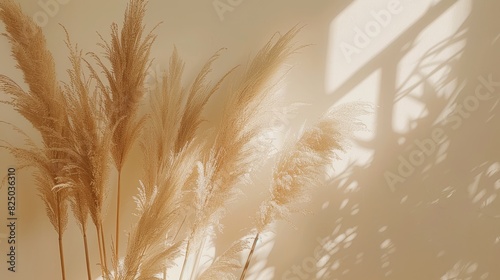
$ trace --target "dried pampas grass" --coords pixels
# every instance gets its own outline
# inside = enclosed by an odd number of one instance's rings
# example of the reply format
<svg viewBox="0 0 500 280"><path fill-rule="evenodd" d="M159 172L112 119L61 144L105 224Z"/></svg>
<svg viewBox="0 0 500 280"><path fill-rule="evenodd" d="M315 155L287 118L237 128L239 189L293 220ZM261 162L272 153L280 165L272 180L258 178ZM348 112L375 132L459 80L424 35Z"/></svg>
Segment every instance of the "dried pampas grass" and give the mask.
<svg viewBox="0 0 500 280"><path fill-rule="evenodd" d="M277 98L277 85L280 78L276 76L283 64L298 48L292 46L291 42L299 30L294 28L276 40L270 40L256 55L232 92L224 109L223 117L208 156L204 162L205 169L211 171L204 176L204 194L197 202L198 213L195 228L202 228L210 224L218 224L219 213L232 197L234 188L239 181L259 163L269 149L265 150L259 148L260 143L258 139L271 125L273 116L270 114Z"/></svg>
<svg viewBox="0 0 500 280"><path fill-rule="evenodd" d="M172 265L174 260L180 253L182 242L171 243L166 241L173 241L171 232L178 226L179 215L182 210L178 204L180 192L179 190L185 185L189 183L190 176L200 151L197 145L188 145L175 156L170 158L171 161L169 171L164 174L165 177L161 184L153 188L152 194L148 197L145 194L145 189L144 185L141 186L139 194L136 198L139 220L133 228L130 235L126 254L123 266L120 267L118 279L135 279L135 277L140 275L140 279L154 279L153 276L162 271L167 267Z"/></svg>
<svg viewBox="0 0 500 280"><path fill-rule="evenodd" d="M277 99L277 87L280 78L276 76L283 64L298 48L290 44L300 29L294 28L275 40L271 39L255 56L238 82L231 90L229 100L224 109L223 116L213 143L206 157L198 168L199 177L197 183L194 220L189 235L181 277L183 277L187 260L194 246L199 247L199 242L210 225L218 225L225 208L237 193L236 186L243 178L247 174L255 168L263 156L270 149L260 149L259 136L270 128L270 120L273 116L269 115Z"/></svg>
<svg viewBox="0 0 500 280"><path fill-rule="evenodd" d="M261 204L261 209L258 221L256 225L258 232L262 232L274 221L281 219L288 219L291 213L296 212L292 207L310 200L310 188L319 184L321 176L325 172L324 168L331 164L333 160L340 159L339 152L344 152L354 132L366 129L359 117L368 113L370 105L363 103L350 103L333 108L331 112L323 117L315 126L304 132L298 141L283 152L274 169L270 198Z"/></svg>
<svg viewBox="0 0 500 280"><path fill-rule="evenodd" d="M140 131L144 123L144 118L138 118L138 108L144 94L144 83L150 63L149 54L156 36L151 33L144 35L143 19L145 14L147 1L143 0L131 0L125 12L123 25L120 31L117 24L111 25L111 42L107 42L101 37L102 41L99 45L104 49L105 57L111 66L107 66L97 54L91 53L107 80L107 86L95 69L91 67L94 77L97 81L100 89L104 96L104 107L108 120L108 129L113 130L111 153L118 172L118 179L116 197L115 256L119 254L121 187L121 174L124 161Z"/></svg>
<svg viewBox="0 0 500 280"><path fill-rule="evenodd" d="M101 37L102 41L99 45L104 49L104 56L111 66L109 66L95 53L91 53L106 78L105 83L95 69L93 72L100 88L105 97L104 104L106 113L109 119L109 126L113 131L113 141L112 154L114 162L118 169L122 167L124 161L144 121L138 120L138 107L144 95L144 83L147 71L150 65L149 53L156 36L151 33L144 35L143 19L145 14L147 1L143 0L130 1L124 16L124 21L121 31L116 23L111 26L111 39L109 43Z"/></svg>
<svg viewBox="0 0 500 280"><path fill-rule="evenodd" d="M345 151L346 147L354 132L365 129L364 125L358 118L368 113L371 105L364 103L349 103L334 108L327 114L313 127L303 133L298 141L283 151L274 168L270 198L262 203L256 224L257 232L240 279L243 280L247 271L259 237L273 222L283 219L288 220L291 214L297 210L292 207L310 201L310 189L320 184L320 180L325 168L331 164L333 160L339 159L338 153Z"/></svg>
<svg viewBox="0 0 500 280"><path fill-rule="evenodd" d="M35 179L50 221L58 233L62 278L65 279L62 238L67 222L67 205L71 206L74 218L82 233L88 279L92 279L91 252L87 237L89 216L95 227L102 279L163 279L179 258L184 258L179 279L237 279L238 271L242 271L240 279L244 279L260 235L278 220L288 220L301 204L308 201L310 188L319 184L323 169L338 157L338 152L344 151L353 132L364 127L357 118L367 111L367 104L353 103L335 108L292 144L279 153L271 182L270 197L261 204L257 220L255 237L237 240L205 270L200 263L205 241L215 236L221 228L221 219L229 204L238 198L239 186L250 181L246 178L261 167L273 146L260 140L272 127L274 120L280 117L272 113L280 106L278 91L285 72L284 63L302 47L292 44L301 28L293 28L284 34L273 36L253 58L246 67L232 68L215 79L211 79L212 66L221 55L222 49L209 58L189 84L184 81L184 64L177 50L173 51L167 70L148 93L144 84L150 61L149 54L156 35L144 32L143 22L147 0L130 0L121 29L117 24L112 24L110 43L102 38L103 57L94 52L89 53L94 62L85 58L82 51L67 38L70 64L68 83L60 83L56 78L54 61L46 46L41 29L11 0L0 0L0 18L5 24L13 55L23 73L29 89L25 90L6 76L0 76L0 89L12 99L3 102L12 106L38 130L42 137L42 146L29 141L25 148L3 144L23 165L35 167ZM124 253L120 256L121 171L137 137L143 156L143 175L134 198L137 206L137 219L130 229ZM118 171L116 191L116 222L111 257L106 256L106 237L103 223L106 212L106 197L112 190L108 181L111 163ZM229 98L223 109L221 120L211 135L198 131L204 119L203 112L212 97L223 90ZM149 101L147 115L139 115L139 107L147 92ZM249 249L249 253L243 270L239 257ZM193 255L195 261L189 272L186 263Z"/></svg>
<svg viewBox="0 0 500 280"><path fill-rule="evenodd" d="M177 154L189 143L194 141L199 126L203 120L201 113L212 95L217 91L224 80L232 71L228 72L214 84L207 82L207 76L211 71L212 65L220 55L220 50L208 60L202 68L189 89L182 86L182 78L184 64L174 48L167 71L162 76L160 82L153 89L150 95L150 110L145 127L141 144L145 157L145 177L146 195L149 195L151 191L150 187L161 185L162 174L168 172L168 158Z"/></svg>
<svg viewBox="0 0 500 280"><path fill-rule="evenodd" d="M4 103L10 104L40 132L43 142L43 148L31 147L25 149L21 148L10 147L9 150L27 166L32 166L37 170L35 181L41 197L45 205L47 216L58 234L62 278L65 279L65 273L62 238L67 222L67 204L68 190L53 190L57 183L57 179L61 175L62 163L68 155L60 151L61 145L68 134L67 127L68 121L66 109L67 105L61 88L58 83L53 58L47 48L45 38L40 28L33 22L32 18L22 13L20 6L10 0L1 0L0 5L0 18L5 24L7 33L5 35L11 44L12 55L17 62L17 67L23 72L24 80L29 88L27 92L7 76L0 75L0 89L10 95L11 100Z"/></svg>
<svg viewBox="0 0 500 280"><path fill-rule="evenodd" d="M69 132L63 147L68 156L64 164L64 175L59 177L60 183L58 187L70 189L72 192L71 207L83 234L86 255L88 279L91 279L91 270L89 266L89 262L86 226L88 215L95 226L99 241L100 263L105 270L105 258L103 248L105 246L102 231L105 213L104 204L108 192L107 183L109 173L111 138L113 131L106 129L107 120L105 116L102 95L93 82L92 77L88 77L84 74L82 64L83 60L82 53L77 46L73 47L67 32L67 46L70 52L70 60L72 67L68 72L70 83L65 85L65 91L68 102Z"/></svg>

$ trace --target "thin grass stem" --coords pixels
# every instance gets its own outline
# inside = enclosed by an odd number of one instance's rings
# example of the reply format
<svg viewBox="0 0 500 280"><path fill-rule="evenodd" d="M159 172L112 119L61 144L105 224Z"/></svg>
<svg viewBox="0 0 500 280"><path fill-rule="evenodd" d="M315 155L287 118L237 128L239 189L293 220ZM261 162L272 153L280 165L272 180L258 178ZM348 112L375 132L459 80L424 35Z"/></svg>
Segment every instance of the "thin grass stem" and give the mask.
<svg viewBox="0 0 500 280"><path fill-rule="evenodd" d="M59 250L60 262L62 279L64 280L66 279L64 257L63 241L62 239L63 233L61 217L61 198L59 193L56 194L57 204L57 208L58 234L58 240Z"/></svg>
<svg viewBox="0 0 500 280"><path fill-rule="evenodd" d="M201 242L200 246L196 255L195 263L194 263L190 279L193 280L193 277L195 277L197 272L197 267L198 267L205 244L206 240L206 237L204 237L202 242Z"/></svg>
<svg viewBox="0 0 500 280"><path fill-rule="evenodd" d="M118 260L119 254L119 237L120 229L119 231L120 225L120 203L121 197L120 199L121 193L121 172L122 170L121 165L118 169L117 195L116 200L117 200L116 207L116 226L115 231L116 243L115 250L114 254L115 254L117 260Z"/></svg>
<svg viewBox="0 0 500 280"><path fill-rule="evenodd" d="M179 280L183 280L183 278L186 266L190 251L191 243L191 242L192 241L188 240L186 248L185 256L184 259Z"/></svg>
<svg viewBox="0 0 500 280"><path fill-rule="evenodd" d="M107 264L106 246L105 243L105 237L102 224L100 226L101 241L102 243L103 259L103 263L105 271L108 271Z"/></svg>
<svg viewBox="0 0 500 280"><path fill-rule="evenodd" d="M100 264L102 272L102 277L105 278L106 274L104 257L102 245L102 239L100 227L102 226L98 225L97 224L96 228L98 243L99 250Z"/></svg>
<svg viewBox="0 0 500 280"><path fill-rule="evenodd" d="M240 280L244 280L252 258L254 252L259 238L260 233L257 233L254 239L251 249L247 258L246 263L243 270L241 275Z"/></svg>
<svg viewBox="0 0 500 280"><path fill-rule="evenodd" d="M90 265L89 253L87 236L86 232L86 228L84 228L83 231L83 235L84 247L85 253L86 265L88 280L92 280L91 270Z"/></svg>

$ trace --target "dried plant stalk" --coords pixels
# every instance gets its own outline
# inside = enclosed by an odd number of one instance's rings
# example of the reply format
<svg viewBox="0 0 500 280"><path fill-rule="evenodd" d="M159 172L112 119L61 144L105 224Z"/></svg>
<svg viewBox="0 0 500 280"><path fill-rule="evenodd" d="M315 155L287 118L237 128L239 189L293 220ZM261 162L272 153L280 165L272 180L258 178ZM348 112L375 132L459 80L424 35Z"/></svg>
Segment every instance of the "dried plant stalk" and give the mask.
<svg viewBox="0 0 500 280"><path fill-rule="evenodd" d="M239 254L244 250L248 248L248 239L242 239L235 242L222 254L215 260L213 264L200 275L197 279L200 280L207 280L236 279L233 273L242 267L238 259Z"/></svg>
<svg viewBox="0 0 500 280"><path fill-rule="evenodd" d="M189 89L182 88L182 76L184 65L177 53L177 49L174 49L167 72L162 76L161 83L154 88L151 97L151 113L148 117L144 131L145 141L140 142L145 155L145 178L144 191L146 199L150 199L154 187L160 188L168 185L164 184L165 175L170 172L172 161L168 159L174 157L189 143L195 141L196 132L202 120L201 113L211 96L217 91L224 80L233 70L227 72L214 84L207 82L207 76L210 72L212 64L220 56L220 51L211 57L202 68ZM172 195L180 198L182 189L175 189L177 193ZM173 210L173 206L179 209L179 205L177 201L175 204L166 206ZM202 142L196 145L203 145Z"/></svg>
<svg viewBox="0 0 500 280"><path fill-rule="evenodd" d="M158 179L167 172L169 166L164 166L168 161L168 157L177 153L195 138L198 127L203 120L201 114L210 97L217 91L224 80L232 71L228 72L213 85L207 81L207 76L211 71L212 64L220 55L220 51L211 57L204 65L188 90L182 87L182 77L184 65L178 54L176 49L174 49L167 72L161 78L161 83L154 88L150 98L150 104L151 112L148 116L141 145L145 155L145 186L158 186ZM147 190L146 195L150 194L151 190Z"/></svg>
<svg viewBox="0 0 500 280"><path fill-rule="evenodd" d="M317 186L324 172L324 168L331 164L333 160L339 159L338 153L344 151L354 132L364 129L364 124L359 120L359 116L366 114L370 108L369 104L355 102L338 106L325 116L312 128L306 131L294 145L286 150L276 165L273 175L270 198L261 204L261 209L257 225L258 232L262 232L274 221L281 219L288 219L289 215L294 212L293 205L310 201L309 191L313 186Z"/></svg>
<svg viewBox="0 0 500 280"><path fill-rule="evenodd" d="M165 236L173 226L178 224L180 207L178 203L181 192L178 190L188 183L191 177L192 168L195 164L200 150L197 145L188 145L174 157L171 157L170 170L165 176L162 185L154 188L151 196L146 198L145 191L145 187L141 186L139 195L136 199L139 212L139 220L133 228L130 235L126 254L123 266L120 267L118 276L113 279L133 279L140 276L140 279L153 279L154 275L163 271L164 267L172 265L172 263L166 263L165 260L173 260L180 252L183 242L177 242L173 244L166 244L167 240Z"/></svg>
<svg viewBox="0 0 500 280"><path fill-rule="evenodd" d="M66 175L59 178L61 182L59 186L72 189L74 194L73 205L73 212L82 230L85 244L87 218L89 214L98 232L100 243L103 236L102 230L105 211L103 207L107 193L106 188L109 170L111 139L112 131L105 128L106 122L101 92L93 88L92 79L85 76L82 67L82 55L78 48L71 45L68 33L66 33L67 37L66 43L70 52L70 60L72 67L68 72L71 82L64 87L69 102L68 111L70 121L68 137L64 143L64 150L68 155L64 169ZM103 243L100 246L101 267L105 270L105 260Z"/></svg>
<svg viewBox="0 0 500 280"><path fill-rule="evenodd" d="M182 112L182 102L185 91L182 87L182 83L181 79L184 66L175 49L170 60L168 71L161 77L161 82L156 85L151 93L150 100L150 113L147 117L144 130L144 140L141 141L141 146L144 153L144 167L145 173L144 180L145 193L147 200L151 197L154 187L162 186L164 176L168 171L172 162L170 159L175 153L174 147L179 128L179 122Z"/></svg>
<svg viewBox="0 0 500 280"><path fill-rule="evenodd" d="M213 145L208 156L203 163L203 168L199 168L200 175L197 194L195 220L190 233L186 254L181 276L184 272L185 264L190 251L190 244L198 239L208 225L218 225L224 209L228 202L234 197L236 184L260 162L266 150L259 149L258 137L269 128L271 122L268 120L274 116L269 116L270 109L276 104L278 79L276 81L276 76L286 59L299 48L290 44L300 29L294 28L275 41L271 39L257 54L253 59L239 82L232 93L229 101L225 107L223 117ZM262 154L256 151L262 150Z"/></svg>
<svg viewBox="0 0 500 280"><path fill-rule="evenodd" d="M205 106L214 93L217 92L224 81L236 68L236 67L225 73L216 83L212 84L207 82L207 76L212 70L212 64L220 57L221 49L212 56L204 65L196 77L190 88L181 118L179 124L179 128L176 139L174 149L177 153L181 149L188 143L194 139L199 126L203 120L201 114Z"/></svg>
<svg viewBox="0 0 500 280"><path fill-rule="evenodd" d="M67 136L67 126L66 101L57 81L54 62L51 54L47 49L45 39L40 28L33 21L31 17L23 14L19 5L10 0L1 0L0 5L0 18L6 26L7 35L5 34L12 46L12 54L17 62L17 67L23 71L25 81L29 88L27 92L6 76L0 76L0 88L12 97L11 101L5 102L11 105L39 131L43 140L43 148L39 149L33 147L29 149L10 148L11 152L28 165L33 166L37 169L36 182L41 197L45 205L49 219L58 234L60 260L62 278L65 279L65 273L62 238L67 222L67 208L66 201L69 193L64 190L54 191L53 187L57 184L56 179L61 173L62 168L60 161L65 159L65 154L59 151L61 141Z"/></svg>
<svg viewBox="0 0 500 280"><path fill-rule="evenodd" d="M254 238L253 242L244 267L242 273L240 277L240 280L244 280L247 272L250 265L250 262L252 258L255 251L258 240L259 240L260 234L258 231Z"/></svg>
<svg viewBox="0 0 500 280"><path fill-rule="evenodd" d="M195 144L194 142L197 129L202 120L201 113L208 100L218 89L223 81L231 71L227 73L213 85L206 80L212 64L219 56L219 52L212 56L202 68L192 84L186 99L187 90L182 87L182 74L184 66L175 49L170 60L168 71L163 75L160 83L155 88L151 97L151 113L148 117L144 133L146 141L140 142L146 157L144 163L147 179L140 189L141 199L137 200L142 209L139 221L134 228L133 232L137 231L153 218L148 211L161 212L166 219L165 224L170 226L159 227L159 230L163 230L163 239L152 238L147 242L142 244L134 238L130 239L127 256L133 256L131 252L139 250L139 248L160 242L165 242L164 236L169 233L170 229L182 225L180 217L183 210L180 203L184 187L189 184L191 173L203 143ZM137 259L126 257L125 267L134 267L139 264ZM177 242L170 249L173 254L167 260L178 254L182 243ZM141 270L140 275L156 272L153 268L161 268L160 264L156 264L147 271ZM172 183L173 178L184 178L184 183ZM144 205L153 207L153 202L158 203L152 211ZM179 166L181 160L185 165Z"/></svg>
<svg viewBox="0 0 500 280"><path fill-rule="evenodd" d="M296 211L292 206L310 201L310 188L319 185L321 176L324 172L324 168L332 163L334 159L339 159L338 153L344 151L349 140L355 131L364 129L364 125L359 121L358 117L368 112L369 105L362 103L350 103L335 108L325 116L312 128L306 131L294 145L285 150L276 164L273 174L270 198L262 203L257 224L257 234L247 259L245 267L241 275L240 280L244 279L252 257L259 234L263 233L273 221L283 219L288 220L291 213Z"/></svg>
<svg viewBox="0 0 500 280"><path fill-rule="evenodd" d="M147 75L147 70L150 65L149 55L152 44L156 36L150 33L143 36L144 30L143 21L147 0L130 0L125 13L123 26L120 32L117 24L111 25L111 42L107 42L103 39L101 45L105 51L105 55L110 64L110 68L94 53L92 54L99 66L105 74L109 87L102 81L94 69L94 78L98 79L98 84L105 95L105 108L109 121L109 127L113 132L112 141L113 145L111 151L114 162L118 172L118 176L116 201L115 254L114 258L118 257L120 236L121 173L125 158L132 146L144 122L143 118L138 119L138 106L144 94L144 82Z"/></svg>
<svg viewBox="0 0 500 280"><path fill-rule="evenodd" d="M217 224L217 220L211 219L217 217L216 213L225 206L226 202L231 196L231 192L237 182L254 167L256 163L260 162L264 153L259 153L255 147L259 146L258 136L270 127L269 115L270 109L275 103L277 86L276 75L285 61L297 48L292 46L291 42L299 30L294 28L279 38L276 42L270 41L262 48L252 61L225 108L223 118L209 157L204 165L213 167L213 172L206 178L208 182L206 192L201 199L199 209L202 209L198 222L201 226L205 222Z"/></svg>
<svg viewBox="0 0 500 280"><path fill-rule="evenodd" d="M114 129L112 155L116 166L121 167L137 135L142 123L137 118L138 106L144 94L144 82L150 62L149 57L150 50L156 36L151 33L143 36L144 29L143 22L147 0L131 0L125 13L123 26L120 33L117 23L111 26L111 42L107 42L103 39L101 45L105 51L105 55L111 66L107 66L95 53L91 53L106 77L109 87L102 81L94 70L94 75L101 90L105 95L105 108L109 121L109 126Z"/></svg>

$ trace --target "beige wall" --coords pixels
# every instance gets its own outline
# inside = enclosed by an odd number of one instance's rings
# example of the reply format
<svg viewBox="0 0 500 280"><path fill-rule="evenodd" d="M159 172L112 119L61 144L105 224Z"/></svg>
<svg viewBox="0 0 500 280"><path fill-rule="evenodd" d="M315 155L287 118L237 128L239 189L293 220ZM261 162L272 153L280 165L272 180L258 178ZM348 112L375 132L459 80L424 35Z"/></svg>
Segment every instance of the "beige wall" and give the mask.
<svg viewBox="0 0 500 280"><path fill-rule="evenodd" d="M296 24L305 25L298 39L299 43L312 45L293 57L289 64L294 66L285 82L286 102L304 102L290 123L292 132L310 124L333 105L352 100L362 100L375 104L374 114L365 119L371 131L359 134L351 150L336 163L333 175L314 195L312 203L306 207L312 214L294 217L293 224L278 223L274 234L266 237L260 245L249 279L395 279L458 279L500 279L500 201L497 197L500 181L499 85L485 86L484 80L500 81L499 61L500 27L498 21L499 1L448 0L434 1L391 0L241 1L218 0L214 2L233 3L233 9L218 16L212 0L167 1L150 0L146 23L151 27L159 21L163 22L157 29L158 38L153 49L153 70L161 70L175 45L186 62L187 78L212 54L221 47L229 48L217 63L214 73L219 74L236 64L244 64L276 31L285 32ZM18 273L9 273L5 262L6 242L6 187L0 189L0 279L59 279L56 235L44 214L43 207L33 187L29 170L18 171ZM96 51L97 31L107 35L111 21L121 22L126 1L63 0L50 15L34 0L20 2L27 13L35 16L41 22L62 78L67 64L63 30L57 23L63 24L69 31L73 40L86 50ZM268 181L264 174L254 177L255 185L242 187L245 194L237 205L232 205L226 219L224 232L215 243L217 253L248 232L259 200L266 196ZM71 222L65 238L68 279L85 279L80 235L75 225ZM140 153L135 151L126 166L124 182L130 186L124 197L130 197L140 176ZM0 40L0 72L20 81L21 77L10 55L7 40ZM0 118L30 132L30 126L6 105L0 105ZM6 125L0 124L1 139L15 144L22 139ZM0 153L0 175L4 177L8 166L15 166L15 160L2 149ZM212 102L210 112L216 112L224 100L220 98ZM134 209L133 201L129 199L123 204L129 213ZM125 222L122 229L126 231L130 226ZM110 217L107 225L110 229L113 225ZM111 209L108 217L115 216ZM96 263L97 254L91 256ZM91 244L96 238L91 234Z"/></svg>

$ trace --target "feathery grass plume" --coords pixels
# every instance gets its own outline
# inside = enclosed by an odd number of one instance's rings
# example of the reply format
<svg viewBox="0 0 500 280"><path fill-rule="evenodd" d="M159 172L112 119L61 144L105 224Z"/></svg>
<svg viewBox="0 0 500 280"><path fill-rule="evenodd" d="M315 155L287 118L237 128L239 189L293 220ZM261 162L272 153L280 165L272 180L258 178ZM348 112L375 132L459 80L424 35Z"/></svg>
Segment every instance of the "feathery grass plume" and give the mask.
<svg viewBox="0 0 500 280"><path fill-rule="evenodd" d="M368 113L370 107L367 103L354 102L338 106L326 115L312 128L306 131L294 145L286 150L277 163L273 175L270 198L261 204L260 218L257 223L257 231L262 232L274 221L280 219L287 219L294 211L293 206L310 201L310 188L319 184L325 167L331 164L333 160L339 159L338 153L345 150L354 132L365 129L364 124L359 120L360 116Z"/></svg>
<svg viewBox="0 0 500 280"><path fill-rule="evenodd" d="M156 36L150 32L143 37L144 29L143 22L147 1L143 0L130 0L125 13L123 26L120 33L117 23L111 25L111 43L106 42L101 36L102 41L99 45L104 49L105 55L110 64L109 68L97 54L91 53L107 79L108 85L107 87L94 70L94 75L102 91L105 95L105 107L110 123L109 127L114 128L112 155L116 166L120 168L136 137L142 122L137 120L137 111L144 94L144 83L150 63L149 56L151 48Z"/></svg>
<svg viewBox="0 0 500 280"><path fill-rule="evenodd" d="M24 15L19 5L10 0L1 0L0 5L0 18L6 26L7 34L3 34L8 39L12 46L12 55L17 62L17 66L23 73L25 82L29 87L29 91L25 92L21 87L8 77L1 75L0 80L3 90L12 97L12 101L7 103L11 105L40 132L45 146L51 147L54 134L61 135L67 122L65 116L65 99L56 79L55 65L51 54L47 48L45 38L40 27L37 26L29 16Z"/></svg>
<svg viewBox="0 0 500 280"><path fill-rule="evenodd" d="M145 178L144 183L146 199L150 198L154 187L161 185L161 179L163 179L169 168L170 159L174 154L174 147L179 129L179 122L181 118L182 110L182 101L185 91L182 87L182 74L184 65L174 49L167 72L162 75L161 82L156 84L150 96L150 112L146 120L141 146L144 153L144 162Z"/></svg>
<svg viewBox="0 0 500 280"><path fill-rule="evenodd" d="M89 213L98 233L99 239L105 213L103 208L107 193L106 189L109 172L111 139L112 131L107 129L101 92L93 86L93 79L85 76L82 66L82 51L77 46L73 47L66 30L66 44L70 52L69 57L72 67L67 71L71 82L65 85L65 90L68 100L69 132L63 147L68 156L64 166L65 173L60 178L60 187L67 187L71 189L73 194L72 205L73 212L82 232L85 244L87 244L86 235L86 228L87 218ZM105 262L100 248L101 266ZM87 265L88 272L90 278L90 270Z"/></svg>
<svg viewBox="0 0 500 280"><path fill-rule="evenodd" d="M53 159L50 159L45 149L32 146L28 148L20 148L9 145L3 147L10 151L12 155L18 159L23 167L33 167L35 170L33 175L39 194L45 205L46 214L54 228L58 232L64 232L67 224L67 204L63 203L62 199L67 199L68 193L65 189L53 190L57 184L56 179L60 173L60 170L57 165L53 164Z"/></svg>
<svg viewBox="0 0 500 280"><path fill-rule="evenodd" d="M161 185L158 181L167 171L169 167L165 165L168 161L168 157L176 154L187 144L195 139L197 129L203 120L201 114L210 97L217 91L224 80L233 70L229 71L213 85L207 81L207 76L211 71L212 64L220 55L220 49L207 61L198 74L188 90L182 87L182 77L184 65L175 48L170 59L169 67L161 79L161 83L156 85L150 97L150 104L151 112L148 116L145 125L141 146L145 156L145 165L146 177L145 184L147 197L151 192L150 187Z"/></svg>
<svg viewBox="0 0 500 280"><path fill-rule="evenodd" d="M220 51L214 54L204 65L196 77L189 90L182 87L182 76L184 65L179 57L176 49L174 49L167 72L162 75L161 84L156 85L150 99L151 113L148 117L144 133L146 140L140 142L145 155L145 163L146 179L142 189L146 201L152 196L154 188L172 187L164 183L165 175L170 172L172 160L186 145L194 140L198 126L202 122L201 113L204 107L210 98L219 88L223 81L233 70L229 71L213 85L206 81L213 62L219 57ZM174 197L184 198L189 195L179 196L182 189L178 188L171 190L177 192L170 194ZM177 226L179 232L187 216L185 213L183 223L172 224L173 227ZM174 201L174 205L180 202ZM173 208L169 204L167 207Z"/></svg>
<svg viewBox="0 0 500 280"><path fill-rule="evenodd" d="M261 161L263 154L256 152L258 136L270 127L270 117L268 113L275 103L276 93L278 83L275 79L278 72L285 62L298 48L290 43L300 30L294 27L275 42L271 40L260 50L251 63L225 108L222 121L213 146L211 156L208 162L214 160L214 169L208 193L203 202L203 212L209 215L202 219L212 223L209 216L223 207L226 197L241 178L252 169L253 165Z"/></svg>
<svg viewBox="0 0 500 280"><path fill-rule="evenodd" d="M109 129L113 129L113 145L111 151L114 162L118 172L116 203L115 250L114 254L118 255L119 251L121 186L121 173L124 161L144 123L144 118L138 118L138 106L144 94L144 83L150 63L149 56L151 48L156 36L150 32L144 36L144 29L143 20L146 9L147 0L130 0L124 16L124 22L120 33L117 23L111 26L111 43L106 42L101 36L102 41L100 45L104 49L106 57L110 64L109 68L94 52L92 55L103 72L108 82L108 88L101 80L97 72L93 70L94 76L98 81L98 85L105 94L105 107L109 122Z"/></svg>
<svg viewBox="0 0 500 280"><path fill-rule="evenodd" d="M220 57L221 49L214 54L204 65L198 74L191 86L189 92L184 108L184 112L179 124L179 129L174 148L176 152L183 148L185 144L191 141L194 137L199 126L203 120L201 116L203 109L209 100L220 87L223 82L236 68L236 67L227 72L214 84L207 83L207 76L211 71L213 62Z"/></svg>
<svg viewBox="0 0 500 280"><path fill-rule="evenodd" d="M102 99L99 90L92 90L92 79L85 77L82 67L82 60L81 51L78 51L77 47L73 48L68 39L67 43L70 50L70 59L73 69L67 71L70 77L70 84L66 86L66 90L70 103L68 113L70 117L70 126L71 132L68 137L66 149L71 156L66 164L66 168L69 172L70 177L65 178L64 182L70 182L72 187L76 187L84 190L85 196L89 203L89 211L93 222L97 225L102 222L105 211L103 206L107 193L106 186L108 178L110 157L109 150L111 143L112 130L105 129L107 122Z"/></svg>
<svg viewBox="0 0 500 280"><path fill-rule="evenodd" d="M196 279L201 280L230 280L237 279L234 274L237 270L241 269L241 264L239 260L239 254L243 251L248 248L248 239L242 239L235 242L222 254L211 264L209 268L208 268Z"/></svg>
<svg viewBox="0 0 500 280"><path fill-rule="evenodd" d="M58 241L60 261L61 271L61 278L64 280L66 276L65 272L64 251L62 243L63 235L68 223L67 210L67 202L69 193L66 189L54 190L54 186L57 184L56 179L61 170L58 164L54 164L54 159L49 158L50 153L47 152L47 148L40 148L36 147L26 148L19 148L11 146L6 147L11 153L11 154L19 160L22 166L35 168L33 175L36 187L37 185L38 194L44 203L47 217L58 235Z"/></svg>
<svg viewBox="0 0 500 280"><path fill-rule="evenodd" d="M338 153L345 150L354 132L365 129L364 124L359 120L360 116L368 113L370 107L367 103L354 102L335 107L327 114L312 128L304 132L298 141L292 146L287 148L277 162L273 174L273 179L271 185L271 194L269 199L261 204L257 226L257 233L250 251L240 279L243 280L247 271L260 234L267 230L270 224L277 220L282 219L288 220L290 215L298 210L293 208L301 203L310 202L310 189L319 184L326 167L331 164L333 160L339 159Z"/></svg>
<svg viewBox="0 0 500 280"><path fill-rule="evenodd" d="M179 202L181 194L180 190L185 185L190 183L191 174L200 153L200 145L188 144L179 153L174 156L170 157L169 169L165 176L162 184L154 188L152 195L148 198L145 194L145 186L141 184L139 195L136 199L139 213L139 219L133 228L128 239L128 244L125 258L123 264L119 266L118 275L115 279L135 279L135 277L141 277L138 279L156 279L155 275L163 272L164 268L173 264L173 260L181 253L183 242L167 243L170 238L166 238L178 223L179 217L179 213L183 211Z"/></svg>
<svg viewBox="0 0 500 280"><path fill-rule="evenodd" d="M275 103L277 83L274 79L286 59L298 49L290 43L300 30L294 27L275 42L271 39L258 53L254 58L234 91L225 107L222 120L209 156L205 163L205 168L212 169L211 174L206 177L207 182L204 196L200 197L198 225L202 227L209 223L218 224L212 218L216 217L217 211L222 209L231 195L234 185L241 180L244 175L252 170L253 166L262 160L263 155L255 150L258 143L258 136L270 127L269 115L270 109Z"/></svg>
<svg viewBox="0 0 500 280"><path fill-rule="evenodd" d="M293 28L275 41L271 39L255 56L236 87L224 109L222 120L213 145L207 158L204 163L204 170L210 170L210 174L205 174L203 182L205 182L203 193L196 202L197 210L186 250L185 259L181 275L184 273L185 264L190 253L193 241L198 240L198 235L203 235L206 227L211 224L218 225L226 205L234 196L237 190L233 187L265 157L266 152L256 152L259 145L258 140L259 136L269 128L273 117L268 114L276 103L278 82L275 77L285 61L301 47L295 47L291 42L300 29Z"/></svg>
<svg viewBox="0 0 500 280"><path fill-rule="evenodd" d="M67 218L67 208L66 201L68 192L64 190L54 191L53 188L56 184L56 179L60 174L62 167L60 162L66 155L59 150L59 144L67 135L67 126L66 101L61 89L58 84L56 77L55 65L51 54L48 50L42 30L33 22L32 18L24 14L19 5L10 0L1 0L0 5L0 18L6 26L7 34L4 34L12 45L12 54L17 62L17 67L23 72L25 81L29 88L28 92L24 91L20 86L6 76L0 76L0 88L12 97L11 101L5 102L11 105L40 132L43 140L43 150L34 150L10 149L16 155L26 161L26 164L36 167L39 171L35 178L41 196L45 204L49 219L59 235L59 249L62 279L65 279L65 273L62 238Z"/></svg>

